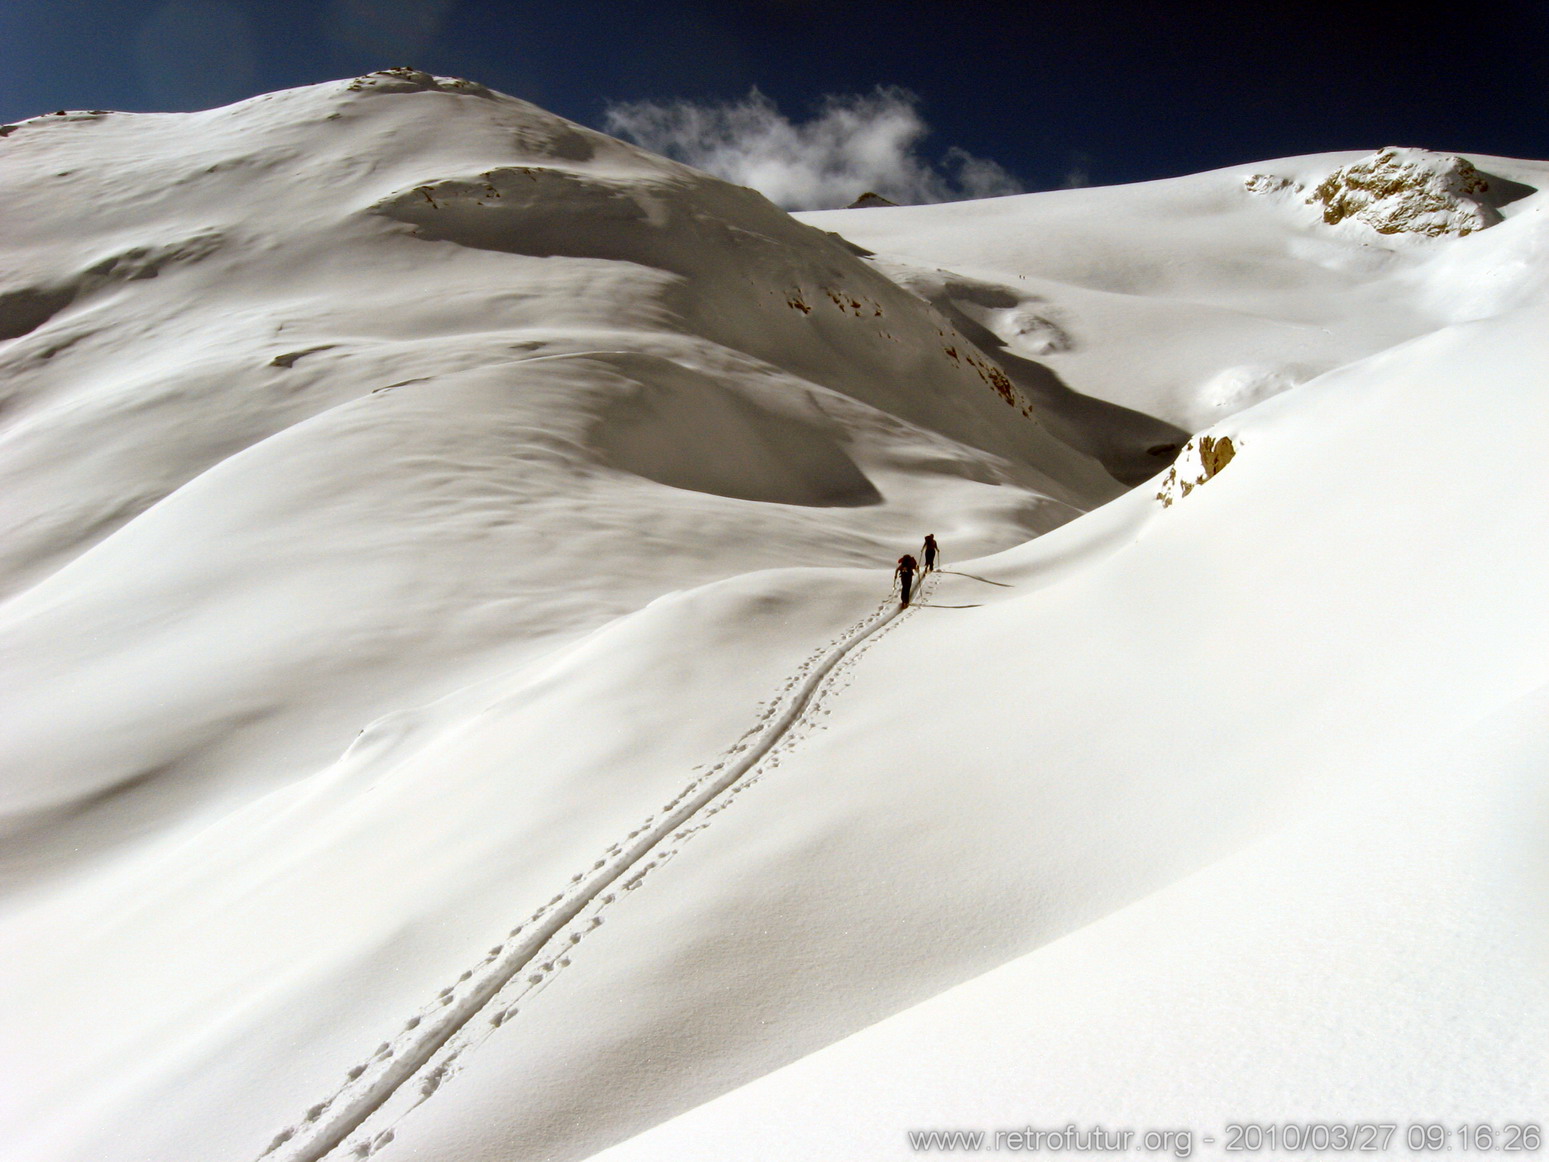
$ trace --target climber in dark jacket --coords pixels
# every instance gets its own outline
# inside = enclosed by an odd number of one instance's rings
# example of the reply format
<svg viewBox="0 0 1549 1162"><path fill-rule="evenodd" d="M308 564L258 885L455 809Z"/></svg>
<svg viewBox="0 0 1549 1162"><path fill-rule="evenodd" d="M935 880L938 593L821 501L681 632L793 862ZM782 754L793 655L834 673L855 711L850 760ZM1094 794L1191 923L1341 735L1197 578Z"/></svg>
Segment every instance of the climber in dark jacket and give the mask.
<svg viewBox="0 0 1549 1162"><path fill-rule="evenodd" d="M924 539L924 543L922 547L923 573L932 572L936 567L938 556L938 547L933 534L927 534Z"/></svg>
<svg viewBox="0 0 1549 1162"><path fill-rule="evenodd" d="M916 559L912 555L906 554L899 558L895 572L895 578L901 586L901 605L907 607L910 602L911 589L914 576L917 569Z"/></svg>

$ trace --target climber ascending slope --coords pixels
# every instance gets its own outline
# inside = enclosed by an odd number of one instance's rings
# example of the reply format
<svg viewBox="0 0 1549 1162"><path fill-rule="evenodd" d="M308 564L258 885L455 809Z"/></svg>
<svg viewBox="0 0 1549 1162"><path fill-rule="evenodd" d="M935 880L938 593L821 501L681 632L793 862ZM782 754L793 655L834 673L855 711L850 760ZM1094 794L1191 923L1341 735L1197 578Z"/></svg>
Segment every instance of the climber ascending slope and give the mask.
<svg viewBox="0 0 1549 1162"><path fill-rule="evenodd" d="M914 557L907 553L899 558L895 571L895 579L900 586L901 596L901 605L907 607L910 602L911 589L912 583L917 567L917 563Z"/></svg>
<svg viewBox="0 0 1549 1162"><path fill-rule="evenodd" d="M924 539L921 556L923 561L923 567L922 574L931 572L936 568L938 556L938 547L933 534L927 534Z"/></svg>

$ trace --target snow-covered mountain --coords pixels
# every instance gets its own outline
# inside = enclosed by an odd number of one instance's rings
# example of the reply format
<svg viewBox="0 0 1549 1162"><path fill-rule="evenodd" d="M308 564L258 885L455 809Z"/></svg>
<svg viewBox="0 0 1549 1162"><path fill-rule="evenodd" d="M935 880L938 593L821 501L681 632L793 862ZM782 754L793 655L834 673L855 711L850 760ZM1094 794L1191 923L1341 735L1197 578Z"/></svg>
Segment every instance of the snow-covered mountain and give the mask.
<svg viewBox="0 0 1549 1162"><path fill-rule="evenodd" d="M1542 842L1549 620L1545 615L1545 163L1400 150L1289 159L1169 181L929 207L870 207L793 217L739 189L465 81L394 70L189 115L52 114L0 129L0 582L0 976L7 1000L0 1132L16 1160L579 1159L616 1144L618 1158L901 1157L907 1129L1074 1118L1188 1121L1381 1109L1393 1118L1526 1116L1547 1075ZM906 612L887 591L893 560L934 531L947 561Z"/></svg>

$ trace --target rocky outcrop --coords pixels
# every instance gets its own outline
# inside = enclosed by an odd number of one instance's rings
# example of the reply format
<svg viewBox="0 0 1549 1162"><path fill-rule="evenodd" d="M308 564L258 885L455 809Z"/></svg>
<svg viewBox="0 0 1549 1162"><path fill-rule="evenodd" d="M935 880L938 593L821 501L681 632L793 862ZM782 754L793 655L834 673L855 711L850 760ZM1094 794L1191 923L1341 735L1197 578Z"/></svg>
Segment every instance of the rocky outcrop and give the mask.
<svg viewBox="0 0 1549 1162"><path fill-rule="evenodd" d="M1303 187L1289 178L1283 176L1268 174L1252 174L1244 180L1244 186L1251 193L1262 196L1276 194L1289 190L1300 191Z"/></svg>
<svg viewBox="0 0 1549 1162"><path fill-rule="evenodd" d="M1500 222L1501 216L1486 196L1491 183L1470 161L1458 156L1433 153L1425 150L1388 147L1371 156L1333 171L1308 195L1307 204L1319 207L1324 221L1332 225L1353 217L1383 234L1415 233L1427 236L1464 235Z"/></svg>
<svg viewBox="0 0 1549 1162"><path fill-rule="evenodd" d="M397 66L357 77L348 84L348 91L355 92L393 93L420 92L447 92L489 97L494 94L486 86L463 78L437 76L410 66Z"/></svg>
<svg viewBox="0 0 1549 1162"><path fill-rule="evenodd" d="M858 198L846 208L868 208L897 206L897 203L872 191L867 191Z"/></svg>
<svg viewBox="0 0 1549 1162"><path fill-rule="evenodd" d="M1235 456L1236 450L1231 438L1227 436L1202 436L1187 442L1164 478L1161 488L1156 495L1164 507L1168 507L1219 473Z"/></svg>

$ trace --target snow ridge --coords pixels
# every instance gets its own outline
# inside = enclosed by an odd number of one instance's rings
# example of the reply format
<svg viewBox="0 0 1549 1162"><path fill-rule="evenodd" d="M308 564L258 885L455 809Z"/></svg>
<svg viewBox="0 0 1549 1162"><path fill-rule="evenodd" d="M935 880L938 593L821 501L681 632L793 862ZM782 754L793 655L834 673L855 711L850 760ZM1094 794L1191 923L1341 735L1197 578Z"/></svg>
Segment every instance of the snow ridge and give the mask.
<svg viewBox="0 0 1549 1162"><path fill-rule="evenodd" d="M557 968L569 966L568 956L541 957L551 944L568 950L604 921L597 913L620 898L606 890L633 871L620 890L630 891L677 851L660 850L668 839L682 842L707 825L707 820L761 776L754 770L782 744L794 743L794 729L807 722L836 685L836 671L914 611L887 599L828 646L809 657L788 680L757 723L663 808L662 818L648 818L584 872L571 877L570 886L509 931L506 941L493 947L482 962L439 993L436 1001L407 1021L396 1042L383 1042L369 1060L352 1068L343 1086L326 1100L309 1108L302 1121L279 1132L260 1156L260 1162L321 1162L381 1109L526 969L535 966L518 1001L546 984ZM448 1077L458 1056L476 1041L467 1036L428 1071L417 1098L393 1122L436 1092ZM394 1139L390 1128L366 1136L352 1147L352 1157L366 1158ZM488 1022L497 1029L517 1013L515 1001L501 1005ZM557 938L595 904L582 929ZM934 587L927 577L917 594L922 602Z"/></svg>

